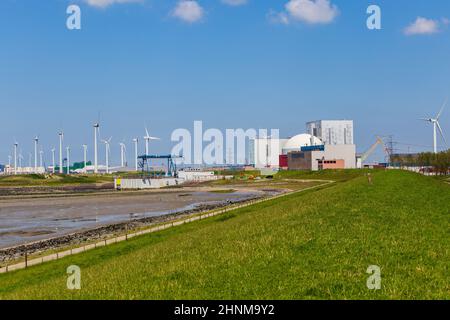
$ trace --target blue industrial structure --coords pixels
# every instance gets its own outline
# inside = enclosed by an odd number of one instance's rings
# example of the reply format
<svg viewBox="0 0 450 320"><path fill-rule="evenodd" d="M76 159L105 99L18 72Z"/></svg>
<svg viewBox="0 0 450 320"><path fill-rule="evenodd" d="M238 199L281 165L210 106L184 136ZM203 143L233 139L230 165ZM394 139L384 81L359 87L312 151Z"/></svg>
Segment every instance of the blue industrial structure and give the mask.
<svg viewBox="0 0 450 320"><path fill-rule="evenodd" d="M323 151L325 150L325 146L323 145L314 145L310 146L305 146L301 147L301 151L307 152L312 151Z"/></svg>
<svg viewBox="0 0 450 320"><path fill-rule="evenodd" d="M148 175L152 175L152 174L157 176L157 173L153 172L151 172L151 160L167 160L167 170L165 174L165 176L172 177L177 177L177 168L174 159L178 159L183 157L180 156L170 155L142 155L138 157L139 161L139 167L141 168L142 172L147 174Z"/></svg>

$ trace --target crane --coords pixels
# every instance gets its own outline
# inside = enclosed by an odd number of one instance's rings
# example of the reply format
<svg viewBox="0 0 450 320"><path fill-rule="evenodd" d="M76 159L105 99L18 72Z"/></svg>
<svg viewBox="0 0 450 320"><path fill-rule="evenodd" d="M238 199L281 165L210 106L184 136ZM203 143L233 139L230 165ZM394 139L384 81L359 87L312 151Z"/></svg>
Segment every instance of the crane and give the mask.
<svg viewBox="0 0 450 320"><path fill-rule="evenodd" d="M385 144L384 140L381 137L377 136L376 138L376 142L364 153L361 155L360 160L361 158L361 163L365 161L376 149L379 146L377 145L381 145L388 158L390 158L390 154L389 150Z"/></svg>

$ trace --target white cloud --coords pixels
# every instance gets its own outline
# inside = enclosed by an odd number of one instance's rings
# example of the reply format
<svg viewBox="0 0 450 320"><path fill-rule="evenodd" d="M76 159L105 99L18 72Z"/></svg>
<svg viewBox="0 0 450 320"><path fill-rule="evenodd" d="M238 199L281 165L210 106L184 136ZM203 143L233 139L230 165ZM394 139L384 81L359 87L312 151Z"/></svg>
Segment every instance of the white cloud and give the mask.
<svg viewBox="0 0 450 320"><path fill-rule="evenodd" d="M293 19L311 24L325 24L330 23L336 18L339 13L337 6L331 3L330 0L290 0L285 6L287 12L292 19Z"/></svg>
<svg viewBox="0 0 450 320"><path fill-rule="evenodd" d="M233 6L237 6L246 4L249 1L247 0L222 0L223 3Z"/></svg>
<svg viewBox="0 0 450 320"><path fill-rule="evenodd" d="M404 29L404 33L407 35L427 35L437 33L439 30L439 22L435 20L425 18L421 17L416 17L418 18L414 22Z"/></svg>
<svg viewBox="0 0 450 320"><path fill-rule="evenodd" d="M87 4L92 6L101 8L105 8L111 5L115 4L134 3L141 2L144 0L84 0Z"/></svg>
<svg viewBox="0 0 450 320"><path fill-rule="evenodd" d="M172 13L172 17L173 16L186 22L191 23L198 22L203 18L204 14L204 9L200 6L198 2L193 0L180 0L177 4L175 8Z"/></svg>

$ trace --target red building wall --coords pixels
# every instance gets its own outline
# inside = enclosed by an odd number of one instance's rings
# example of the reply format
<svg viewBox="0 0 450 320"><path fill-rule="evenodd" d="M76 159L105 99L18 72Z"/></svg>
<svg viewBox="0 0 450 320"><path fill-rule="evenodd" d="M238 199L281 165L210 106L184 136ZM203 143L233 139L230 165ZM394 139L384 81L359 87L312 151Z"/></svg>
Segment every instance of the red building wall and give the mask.
<svg viewBox="0 0 450 320"><path fill-rule="evenodd" d="M288 166L288 156L286 155L280 155L279 158L279 166L282 168L287 168Z"/></svg>

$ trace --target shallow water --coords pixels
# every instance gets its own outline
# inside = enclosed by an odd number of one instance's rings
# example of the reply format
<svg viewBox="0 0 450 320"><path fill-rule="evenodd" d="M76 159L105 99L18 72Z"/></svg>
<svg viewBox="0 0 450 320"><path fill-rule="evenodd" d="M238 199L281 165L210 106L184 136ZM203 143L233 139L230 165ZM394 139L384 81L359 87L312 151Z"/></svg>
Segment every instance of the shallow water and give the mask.
<svg viewBox="0 0 450 320"><path fill-rule="evenodd" d="M238 201L255 196L255 193L247 192L221 193L202 192L182 193L151 194L140 196L131 195L116 197L98 195L94 197L87 196L83 197L56 199L52 198L42 199L19 200L0 202L0 249L24 243L51 238L78 231L130 220L163 215L192 209L201 204L212 204L225 201Z"/></svg>

